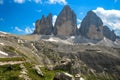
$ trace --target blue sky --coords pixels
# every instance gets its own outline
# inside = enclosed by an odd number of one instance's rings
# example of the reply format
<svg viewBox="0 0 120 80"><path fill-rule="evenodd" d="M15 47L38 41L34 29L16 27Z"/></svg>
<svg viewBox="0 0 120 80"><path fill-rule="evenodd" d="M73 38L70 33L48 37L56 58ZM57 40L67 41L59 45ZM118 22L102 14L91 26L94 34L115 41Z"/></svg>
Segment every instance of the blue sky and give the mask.
<svg viewBox="0 0 120 80"><path fill-rule="evenodd" d="M34 24L37 19L40 19L43 14L46 16L50 13L54 14L53 15L53 20L54 22L57 16L60 12L64 6L64 5L68 4L73 9L77 16L78 25L80 25L81 20L83 19L87 12L87 11L92 10L100 17L101 17L104 22L104 25L108 25L110 28L111 29L115 30L117 34L120 34L120 5L120 0L0 0L0 31L3 31L15 34L27 34L32 33L35 27Z"/></svg>

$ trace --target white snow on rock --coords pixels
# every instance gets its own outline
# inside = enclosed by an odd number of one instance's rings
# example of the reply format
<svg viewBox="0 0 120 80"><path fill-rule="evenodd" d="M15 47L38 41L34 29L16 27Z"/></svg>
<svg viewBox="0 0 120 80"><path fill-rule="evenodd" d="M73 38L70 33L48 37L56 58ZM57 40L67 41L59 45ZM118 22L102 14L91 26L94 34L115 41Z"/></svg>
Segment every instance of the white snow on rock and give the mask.
<svg viewBox="0 0 120 80"><path fill-rule="evenodd" d="M0 51L0 54L7 56L8 56L8 54L2 51Z"/></svg>
<svg viewBox="0 0 120 80"><path fill-rule="evenodd" d="M0 45L4 46L5 44L4 43L0 43Z"/></svg>
<svg viewBox="0 0 120 80"><path fill-rule="evenodd" d="M68 39L64 40L61 39L57 37L51 37L48 39L42 39L45 41L55 42L58 43L71 44L71 43Z"/></svg>

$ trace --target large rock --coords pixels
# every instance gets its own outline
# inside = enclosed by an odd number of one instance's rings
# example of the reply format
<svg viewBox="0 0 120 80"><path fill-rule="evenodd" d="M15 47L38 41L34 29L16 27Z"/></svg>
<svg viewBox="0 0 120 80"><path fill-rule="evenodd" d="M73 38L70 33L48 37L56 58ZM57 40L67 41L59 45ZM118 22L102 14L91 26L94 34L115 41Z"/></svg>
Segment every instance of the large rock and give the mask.
<svg viewBox="0 0 120 80"><path fill-rule="evenodd" d="M42 20L37 20L35 24L36 27L34 33L35 34L47 35L51 35L53 30L52 19L52 14L50 14L46 17L43 15L41 19Z"/></svg>
<svg viewBox="0 0 120 80"><path fill-rule="evenodd" d="M82 69L81 68L82 63L83 64L80 60L76 59L72 59L67 58L63 59L57 64L56 65L54 68L54 70L62 70L67 72L71 74L76 74L80 73ZM73 67L73 65L74 65L74 66Z"/></svg>
<svg viewBox="0 0 120 80"><path fill-rule="evenodd" d="M92 39L96 39L99 40L103 39L103 30L102 32L103 28L103 23L101 19L92 11L89 11L81 23L80 29L79 29L81 36Z"/></svg>
<svg viewBox="0 0 120 80"><path fill-rule="evenodd" d="M71 9L67 4L60 13L57 18L56 21L54 28L54 33L55 35L64 36L71 36L75 34L76 32L77 27L76 20L76 16L74 12L73 13L73 9L72 11Z"/></svg>
<svg viewBox="0 0 120 80"><path fill-rule="evenodd" d="M62 73L57 73L54 78L53 80L75 80L73 76L71 74L64 72L60 72Z"/></svg>
<svg viewBox="0 0 120 80"><path fill-rule="evenodd" d="M106 26L104 26L103 29L103 33L105 37L113 41L115 41L117 37L113 30L112 31Z"/></svg>

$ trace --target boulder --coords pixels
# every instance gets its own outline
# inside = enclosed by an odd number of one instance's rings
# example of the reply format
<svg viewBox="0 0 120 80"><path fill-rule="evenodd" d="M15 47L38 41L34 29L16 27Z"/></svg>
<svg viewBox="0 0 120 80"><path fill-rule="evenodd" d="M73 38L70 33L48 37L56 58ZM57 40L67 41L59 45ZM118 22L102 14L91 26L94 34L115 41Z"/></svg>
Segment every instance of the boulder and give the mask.
<svg viewBox="0 0 120 80"><path fill-rule="evenodd" d="M36 65L34 68L36 70L37 74L43 77L44 76L39 66Z"/></svg>
<svg viewBox="0 0 120 80"><path fill-rule="evenodd" d="M53 80L75 80L73 76L71 74L64 72L60 72L62 73L56 73Z"/></svg>

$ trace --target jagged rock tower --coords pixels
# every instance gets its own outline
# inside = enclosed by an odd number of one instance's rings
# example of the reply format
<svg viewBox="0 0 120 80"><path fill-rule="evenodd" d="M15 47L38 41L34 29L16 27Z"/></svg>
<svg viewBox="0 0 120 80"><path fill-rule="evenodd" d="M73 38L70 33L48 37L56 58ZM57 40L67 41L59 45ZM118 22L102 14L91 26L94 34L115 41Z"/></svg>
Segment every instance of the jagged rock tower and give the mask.
<svg viewBox="0 0 120 80"><path fill-rule="evenodd" d="M113 41L115 41L117 37L115 33L113 32L115 31L111 31L107 26L103 26L103 23L101 19L92 11L88 11L88 12L84 19L82 20L81 25L79 31L81 36L82 36L86 38L92 39L101 40L105 37Z"/></svg>
<svg viewBox="0 0 120 80"><path fill-rule="evenodd" d="M103 37L103 23L101 19L92 11L89 11L81 23L80 29L79 29L81 36L92 39L96 39L99 40L103 39L104 35Z"/></svg>
<svg viewBox="0 0 120 80"><path fill-rule="evenodd" d="M77 25L76 22L76 16L74 12L73 13L73 9L72 11L71 8L67 5L65 6L64 7L62 11L61 11L56 20L54 28L54 33L55 35L64 36L71 36L76 34Z"/></svg>
<svg viewBox="0 0 120 80"><path fill-rule="evenodd" d="M41 19L42 20L37 20L35 24L36 27L34 33L35 34L47 35L51 35L53 31L52 18L52 14L51 13L46 17L43 15Z"/></svg>

